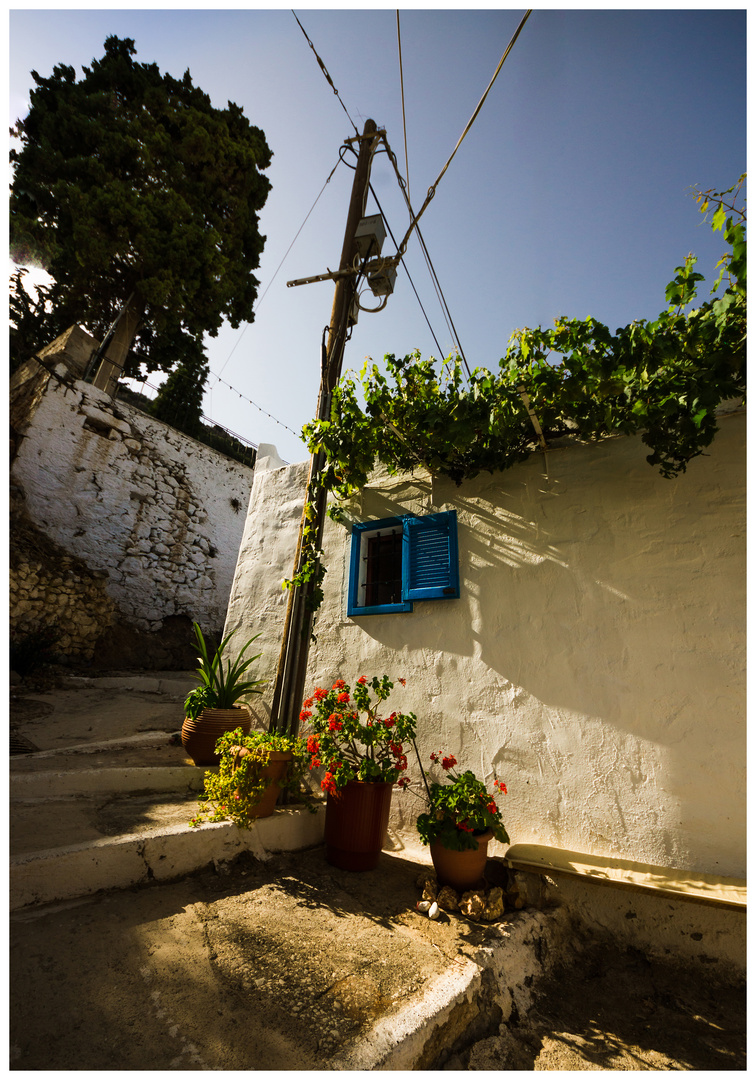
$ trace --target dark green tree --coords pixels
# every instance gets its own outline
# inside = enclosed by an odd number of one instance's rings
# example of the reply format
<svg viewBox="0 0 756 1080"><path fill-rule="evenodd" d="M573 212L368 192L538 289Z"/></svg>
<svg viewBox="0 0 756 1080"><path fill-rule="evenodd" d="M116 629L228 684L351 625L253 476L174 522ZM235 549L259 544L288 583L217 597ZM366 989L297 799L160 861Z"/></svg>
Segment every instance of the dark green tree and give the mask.
<svg viewBox="0 0 756 1080"><path fill-rule="evenodd" d="M169 375L152 404L151 414L160 420L195 438L200 435L202 428L201 411L205 385L209 372L206 359L198 349L193 356L185 356Z"/></svg>
<svg viewBox="0 0 756 1080"><path fill-rule="evenodd" d="M10 198L10 247L13 260L45 267L55 281L45 295L50 313L38 322L41 335L34 335L34 306L24 299L22 276L15 276L16 347L38 349L74 322L81 322L100 340L124 304L138 323L126 372L169 370L200 344L205 333L215 336L225 318L235 327L252 320L258 282L254 275L264 244L258 217L271 185L261 171L269 166L272 156L262 131L249 123L240 107L229 101L227 109L214 108L207 94L193 84L188 70L180 81L159 71L157 65L136 63L134 40L109 36L102 60L94 60L78 82L73 67L60 64L47 79L32 71L31 111L12 131L23 145L9 154L15 169Z"/></svg>

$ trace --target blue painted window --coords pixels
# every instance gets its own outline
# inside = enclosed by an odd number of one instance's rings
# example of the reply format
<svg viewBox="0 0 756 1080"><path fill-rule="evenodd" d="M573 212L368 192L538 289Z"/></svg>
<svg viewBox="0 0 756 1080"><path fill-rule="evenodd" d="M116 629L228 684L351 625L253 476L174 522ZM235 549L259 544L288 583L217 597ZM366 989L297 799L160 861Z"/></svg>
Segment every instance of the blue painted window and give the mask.
<svg viewBox="0 0 756 1080"><path fill-rule="evenodd" d="M352 530L348 607L348 616L408 612L413 610L413 601L458 598L459 592L458 550L456 510L422 516L407 515L356 524Z"/></svg>

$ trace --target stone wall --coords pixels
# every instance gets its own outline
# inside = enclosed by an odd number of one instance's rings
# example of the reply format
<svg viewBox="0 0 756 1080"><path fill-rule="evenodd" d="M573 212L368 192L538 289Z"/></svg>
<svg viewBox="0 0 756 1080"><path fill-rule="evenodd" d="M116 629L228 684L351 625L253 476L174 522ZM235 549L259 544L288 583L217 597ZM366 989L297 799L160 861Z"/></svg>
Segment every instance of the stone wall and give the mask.
<svg viewBox="0 0 756 1080"><path fill-rule="evenodd" d="M11 386L13 453L11 485L16 505L22 505L26 521L91 575L88 583L67 563L64 585L56 565L45 578L47 594L58 589L58 603L78 587L83 607L92 607L91 586L104 590L99 631L108 623L105 611L114 606L109 630L98 634L95 648L78 640L66 650L114 666L154 666L156 652L165 658L166 635L173 631L178 639L167 652L183 654L183 663L193 664L191 622L196 621L213 636L222 631L254 471L129 406L118 402L78 378L93 339L74 327L44 351L45 368L32 359L15 374ZM40 589L40 569L21 557L15 564L15 596L22 609L12 608L14 625L30 614L30 588Z"/></svg>
<svg viewBox="0 0 756 1080"><path fill-rule="evenodd" d="M80 560L65 551L36 530L26 518L22 506L15 509L10 548L9 596L10 600L10 636L13 643L21 643L36 636L42 631L55 631L50 645L53 652L65 655L76 661L89 661L93 656L98 639L112 625L116 603L106 594L107 575L103 572L92 571Z"/></svg>

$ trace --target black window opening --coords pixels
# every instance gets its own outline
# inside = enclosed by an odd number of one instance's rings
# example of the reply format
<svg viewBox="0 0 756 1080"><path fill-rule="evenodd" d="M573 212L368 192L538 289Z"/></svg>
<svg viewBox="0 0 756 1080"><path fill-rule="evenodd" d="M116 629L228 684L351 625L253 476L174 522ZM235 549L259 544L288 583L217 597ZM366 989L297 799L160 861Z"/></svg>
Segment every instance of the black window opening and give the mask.
<svg viewBox="0 0 756 1080"><path fill-rule="evenodd" d="M362 557L365 563L365 581L361 588L363 596L359 598L361 606L370 607L398 603L402 601L402 532L400 528L368 537L364 545L365 553Z"/></svg>

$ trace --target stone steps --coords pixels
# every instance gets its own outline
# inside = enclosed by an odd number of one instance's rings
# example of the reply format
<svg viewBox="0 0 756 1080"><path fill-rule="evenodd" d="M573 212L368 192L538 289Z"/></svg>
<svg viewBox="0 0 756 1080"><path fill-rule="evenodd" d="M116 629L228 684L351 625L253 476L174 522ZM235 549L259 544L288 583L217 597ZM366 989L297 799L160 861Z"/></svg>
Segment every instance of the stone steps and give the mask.
<svg viewBox="0 0 756 1080"><path fill-rule="evenodd" d="M322 838L324 810L312 816L301 808L280 808L250 830L239 830L230 821L193 828L189 823L197 812L206 769L195 766L175 737L176 700L186 689L180 680L131 677L124 681L85 679L81 686L34 697L54 708L40 719L27 708L28 721L17 726L20 734L43 748L37 753L13 756L10 767L10 803L11 909L86 896L103 889L122 889L154 881L167 881L248 850L264 861L271 852L297 850L318 844ZM165 730L134 730L145 721L162 723ZM78 713L71 693L80 698Z"/></svg>

